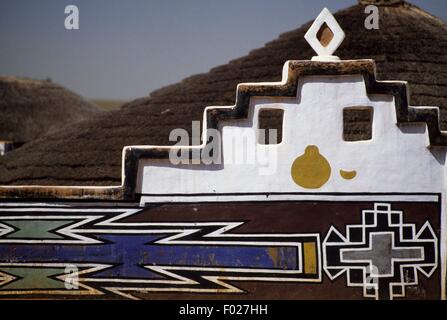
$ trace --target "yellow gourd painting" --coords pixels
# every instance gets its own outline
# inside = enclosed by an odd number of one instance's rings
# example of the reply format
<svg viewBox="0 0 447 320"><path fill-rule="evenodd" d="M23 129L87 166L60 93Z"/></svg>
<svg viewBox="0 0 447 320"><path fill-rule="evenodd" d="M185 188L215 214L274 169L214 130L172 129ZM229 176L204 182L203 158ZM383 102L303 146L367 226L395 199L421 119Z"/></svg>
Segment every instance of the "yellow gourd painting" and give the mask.
<svg viewBox="0 0 447 320"><path fill-rule="evenodd" d="M329 179L331 175L331 167L329 163L325 157L321 155L318 146L308 146L306 149L304 154L296 159L292 165L291 174L293 179L296 184L304 188L309 189L317 189L322 187Z"/></svg>

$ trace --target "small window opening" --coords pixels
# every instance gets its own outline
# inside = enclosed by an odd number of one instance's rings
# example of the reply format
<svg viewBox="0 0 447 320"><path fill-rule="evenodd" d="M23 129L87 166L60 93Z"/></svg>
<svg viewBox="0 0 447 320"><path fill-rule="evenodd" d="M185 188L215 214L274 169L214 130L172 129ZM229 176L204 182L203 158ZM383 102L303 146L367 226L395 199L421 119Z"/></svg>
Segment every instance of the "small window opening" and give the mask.
<svg viewBox="0 0 447 320"><path fill-rule="evenodd" d="M283 130L283 126L284 110L278 109L263 109L259 111L259 127L258 142L259 144L268 145L280 144L282 142Z"/></svg>
<svg viewBox="0 0 447 320"><path fill-rule="evenodd" d="M348 142L363 141L372 140L373 107L350 107L343 110L343 140Z"/></svg>

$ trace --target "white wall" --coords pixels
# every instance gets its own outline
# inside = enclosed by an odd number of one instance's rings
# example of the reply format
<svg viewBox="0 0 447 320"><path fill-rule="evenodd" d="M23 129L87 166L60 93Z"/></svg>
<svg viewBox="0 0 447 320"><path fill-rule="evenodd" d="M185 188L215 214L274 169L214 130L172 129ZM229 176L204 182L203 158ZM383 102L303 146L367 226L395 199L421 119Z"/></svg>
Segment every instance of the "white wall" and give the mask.
<svg viewBox="0 0 447 320"><path fill-rule="evenodd" d="M428 148L429 141L425 124L407 124L402 127L396 124L396 116L393 97L382 95L367 96L363 78L359 76L314 76L301 78L296 99L251 98L249 119L222 123L224 162L223 166L211 166L201 165L179 166L171 165L168 161L140 160L140 179L137 191L146 194L262 192L440 192L444 190L444 169L445 149L432 150ZM285 112L283 143L276 146L260 146L256 141L248 147L237 145L233 152L255 154L264 148L272 148L277 151L277 171L269 175L259 174L267 168L265 164L251 164L239 165L231 164L227 151L232 147L230 136L235 133L239 135L254 131L257 126L257 114L261 108L283 108ZM291 176L291 167L294 160L303 153L307 145L316 145L331 165L332 173L328 182L318 190L305 189L295 184ZM373 137L372 141L346 142L342 139L343 126L343 108L354 106L369 106L374 108ZM357 170L357 177L352 180L344 180L339 173L340 168L347 171Z"/></svg>

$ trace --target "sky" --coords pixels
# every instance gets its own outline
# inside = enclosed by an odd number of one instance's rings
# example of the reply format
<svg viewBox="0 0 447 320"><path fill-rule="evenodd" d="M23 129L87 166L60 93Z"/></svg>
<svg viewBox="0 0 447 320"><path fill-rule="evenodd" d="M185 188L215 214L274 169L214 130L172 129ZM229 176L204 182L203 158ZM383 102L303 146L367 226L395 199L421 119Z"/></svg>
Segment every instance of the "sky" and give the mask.
<svg viewBox="0 0 447 320"><path fill-rule="evenodd" d="M235 58L240 57L274 39L281 33L294 29L315 18L325 6L333 12L355 4L355 0L138 0L0 0L0 74L43 79L49 78L87 98L129 100L145 96L155 89L178 81L190 75L206 72L213 67L224 64ZM447 21L447 0L411 0L412 3ZM66 18L65 7L72 4L79 8L79 30L66 30L64 24Z"/></svg>

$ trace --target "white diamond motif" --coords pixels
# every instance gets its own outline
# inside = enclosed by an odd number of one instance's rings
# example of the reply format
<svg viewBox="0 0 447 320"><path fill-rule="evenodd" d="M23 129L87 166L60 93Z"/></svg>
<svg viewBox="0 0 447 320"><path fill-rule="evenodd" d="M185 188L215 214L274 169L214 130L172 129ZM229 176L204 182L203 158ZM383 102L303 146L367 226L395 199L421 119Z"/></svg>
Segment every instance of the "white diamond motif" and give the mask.
<svg viewBox="0 0 447 320"><path fill-rule="evenodd" d="M312 25L306 34L305 37L306 40L318 55L318 56L312 58L312 60L317 61L339 61L340 59L332 54L339 48L339 47L345 38L345 34L344 32L330 11L326 8L324 8ZM333 33L333 37L327 46L323 46L318 38L318 34L320 30L325 23L326 23Z"/></svg>

